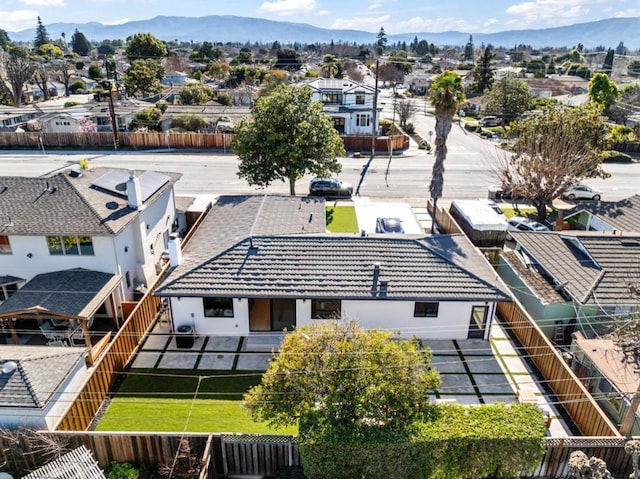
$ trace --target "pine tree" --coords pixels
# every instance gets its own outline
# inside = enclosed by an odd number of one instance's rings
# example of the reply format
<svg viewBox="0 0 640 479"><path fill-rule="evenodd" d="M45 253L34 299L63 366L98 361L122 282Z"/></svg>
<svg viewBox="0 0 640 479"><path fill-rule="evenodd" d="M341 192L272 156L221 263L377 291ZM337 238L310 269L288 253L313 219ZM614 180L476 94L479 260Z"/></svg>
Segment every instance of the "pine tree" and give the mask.
<svg viewBox="0 0 640 479"><path fill-rule="evenodd" d="M611 75L613 65L614 55L614 50L610 48L607 52L606 56L603 63L603 72L609 76Z"/></svg>
<svg viewBox="0 0 640 479"><path fill-rule="evenodd" d="M37 19L36 36L34 42L34 47L37 49L41 47L42 45L47 44L52 42L47 32L46 28L42 22L40 17L38 15Z"/></svg>
<svg viewBox="0 0 640 479"><path fill-rule="evenodd" d="M72 36L71 41L72 51L80 56L84 56L88 55L92 48L92 45L83 33L79 32L77 28Z"/></svg>
<svg viewBox="0 0 640 479"><path fill-rule="evenodd" d="M464 51L464 60L467 61L473 61L474 57L474 46L473 42L472 35L469 35L469 40L466 45Z"/></svg>

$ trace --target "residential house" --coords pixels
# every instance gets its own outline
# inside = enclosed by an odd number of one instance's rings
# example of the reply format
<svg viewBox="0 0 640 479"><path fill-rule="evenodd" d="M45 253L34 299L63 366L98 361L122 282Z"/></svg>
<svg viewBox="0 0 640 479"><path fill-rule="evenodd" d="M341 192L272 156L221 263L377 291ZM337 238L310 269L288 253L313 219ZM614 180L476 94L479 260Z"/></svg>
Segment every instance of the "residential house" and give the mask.
<svg viewBox="0 0 640 479"><path fill-rule="evenodd" d="M49 113L38 118L38 122L41 127L43 133L77 133L82 131L82 121L88 117L86 112L79 109L66 111Z"/></svg>
<svg viewBox="0 0 640 479"><path fill-rule="evenodd" d="M223 196L215 203L182 254L182 259L171 257L173 268L154 294L167 298L174 331L184 326L202 335L239 335L287 330L326 319L341 317L353 318L366 327L401 331L403 336L444 339L488 338L497 302L510 301L510 295L489 264L463 235L413 236L377 235L373 236L325 234L325 204L323 199L315 197Z"/></svg>
<svg viewBox="0 0 640 479"><path fill-rule="evenodd" d="M304 83L313 89L313 99L323 103L323 111L333 119L335 128L343 135L371 135L374 124L376 133L379 129L379 123L382 106L377 104L375 115L373 109L375 88L347 79L334 79L318 78Z"/></svg>
<svg viewBox="0 0 640 479"><path fill-rule="evenodd" d="M640 236L575 231L560 232L510 232L516 243L516 249L502 256L497 272L548 337L560 344L570 344L572 330L579 330L589 339L609 331L615 321L637 313L640 306Z"/></svg>
<svg viewBox="0 0 640 479"><path fill-rule="evenodd" d="M618 201L588 201L580 202L572 211L565 214L565 219L579 228L588 231L613 232L640 232L640 195L635 195Z"/></svg>
<svg viewBox="0 0 640 479"><path fill-rule="evenodd" d="M4 303L0 305L0 318L24 317L37 310L40 316L62 316L72 319L90 320L82 311L100 313L117 320L122 317L121 300L132 300L156 279L175 221L175 203L173 184L182 176L176 173L142 172L101 168L83 170L68 170L46 178L0 177L0 266ZM90 292L95 296L91 302L84 295L70 304L56 287L64 283L66 292ZM60 276L58 281L42 275L56 272ZM18 295L24 289L39 294ZM89 285L94 285L94 290L89 290ZM41 286L34 289L34 282Z"/></svg>
<svg viewBox="0 0 640 479"><path fill-rule="evenodd" d="M0 132L6 131L7 132L24 131L28 122L41 115L41 112L32 105L26 105L19 108L4 105L0 105Z"/></svg>
<svg viewBox="0 0 640 479"><path fill-rule="evenodd" d="M415 70L411 73L406 75L404 82L408 87L411 92L417 95L426 95L431 85L431 80L435 75L424 70Z"/></svg>
<svg viewBox="0 0 640 479"><path fill-rule="evenodd" d="M601 338L587 339L580 332L576 332L571 347L572 358L570 366L584 384L593 397L616 424L620 427L628 415L632 397L640 388L640 376L638 372L640 365L638 345L630 343L625 345L610 338ZM627 432L629 436L640 436L640 418L636 410Z"/></svg>
<svg viewBox="0 0 640 479"><path fill-rule="evenodd" d="M75 396L90 375L84 361L85 349L41 346L16 346L0 345L0 352L0 415L0 426L11 429L26 427L38 430L53 430Z"/></svg>

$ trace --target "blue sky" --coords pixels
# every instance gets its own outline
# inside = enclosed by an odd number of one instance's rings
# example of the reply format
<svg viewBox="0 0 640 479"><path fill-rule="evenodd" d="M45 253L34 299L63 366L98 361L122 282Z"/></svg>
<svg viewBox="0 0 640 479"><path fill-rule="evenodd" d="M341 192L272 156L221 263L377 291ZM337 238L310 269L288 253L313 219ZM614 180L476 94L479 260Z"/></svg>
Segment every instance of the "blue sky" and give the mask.
<svg viewBox="0 0 640 479"><path fill-rule="evenodd" d="M476 33L532 28L542 28L566 25L616 17L640 17L640 0L441 0L437 1L421 0L170 0L0 0L0 28L11 32L35 27L39 15L45 25L60 22L86 23L92 21L108 24L147 19L158 15L175 16L234 15L304 23L324 28L361 30L377 32L382 26L387 33L434 32L453 30Z"/></svg>

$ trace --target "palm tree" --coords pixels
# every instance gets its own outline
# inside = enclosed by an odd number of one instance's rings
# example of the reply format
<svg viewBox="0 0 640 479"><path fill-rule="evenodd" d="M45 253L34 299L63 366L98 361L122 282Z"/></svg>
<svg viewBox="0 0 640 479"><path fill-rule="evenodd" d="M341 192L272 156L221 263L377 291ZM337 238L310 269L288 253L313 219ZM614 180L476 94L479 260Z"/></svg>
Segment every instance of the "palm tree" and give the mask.
<svg viewBox="0 0 640 479"><path fill-rule="evenodd" d="M339 70L338 66L339 60L335 55L331 54L325 54L323 57L322 62L319 66L323 74L326 78L333 78L337 74Z"/></svg>
<svg viewBox="0 0 640 479"><path fill-rule="evenodd" d="M436 210L438 198L442 197L444 177L444 163L447 152L446 140L451 129L453 117L458 107L465 100L462 79L457 73L450 71L445 71L433 80L429 93L429 100L435 108L436 125L435 130L435 159L430 186L430 193L433 201L434 215ZM434 234L434 221L430 232Z"/></svg>

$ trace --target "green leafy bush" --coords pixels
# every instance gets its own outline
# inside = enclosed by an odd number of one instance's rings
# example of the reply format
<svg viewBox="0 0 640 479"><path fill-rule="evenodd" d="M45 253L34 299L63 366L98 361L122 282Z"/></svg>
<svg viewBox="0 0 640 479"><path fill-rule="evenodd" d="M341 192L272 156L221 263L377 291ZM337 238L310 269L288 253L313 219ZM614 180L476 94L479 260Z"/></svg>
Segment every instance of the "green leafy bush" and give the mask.
<svg viewBox="0 0 640 479"><path fill-rule="evenodd" d="M613 150L602 151L602 162L632 162L632 157L625 153Z"/></svg>
<svg viewBox="0 0 640 479"><path fill-rule="evenodd" d="M66 101L63 106L64 108L68 108L73 106L80 105L81 103L77 101Z"/></svg>
<svg viewBox="0 0 640 479"><path fill-rule="evenodd" d="M108 475L108 479L138 479L140 474L139 475L139 470L129 463L120 463L116 461L111 461L111 470Z"/></svg>
<svg viewBox="0 0 640 479"><path fill-rule="evenodd" d="M76 94L80 92L81 91L86 91L86 84L83 80L78 80L74 82L69 86L69 90L71 94Z"/></svg>
<svg viewBox="0 0 640 479"><path fill-rule="evenodd" d="M407 132L405 133L411 134L415 132L415 125L412 123L410 122L405 125L404 130Z"/></svg>

